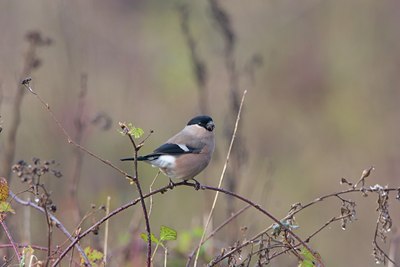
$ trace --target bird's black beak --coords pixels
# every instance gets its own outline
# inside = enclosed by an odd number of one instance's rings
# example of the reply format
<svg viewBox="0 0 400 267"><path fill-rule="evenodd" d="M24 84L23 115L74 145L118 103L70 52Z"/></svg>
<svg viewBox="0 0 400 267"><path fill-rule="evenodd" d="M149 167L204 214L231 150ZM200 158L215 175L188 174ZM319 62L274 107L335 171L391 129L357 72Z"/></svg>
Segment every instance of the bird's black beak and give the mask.
<svg viewBox="0 0 400 267"><path fill-rule="evenodd" d="M208 122L206 125L206 129L211 132L212 131L214 130L215 126L214 122L212 121Z"/></svg>

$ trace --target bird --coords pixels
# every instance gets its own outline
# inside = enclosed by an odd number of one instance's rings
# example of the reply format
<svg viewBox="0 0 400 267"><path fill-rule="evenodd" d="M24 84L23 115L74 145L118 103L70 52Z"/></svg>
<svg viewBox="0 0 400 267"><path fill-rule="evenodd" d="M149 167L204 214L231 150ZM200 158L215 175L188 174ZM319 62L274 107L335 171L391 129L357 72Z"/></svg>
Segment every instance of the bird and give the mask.
<svg viewBox="0 0 400 267"><path fill-rule="evenodd" d="M200 189L200 183L194 178L207 167L212 157L215 147L215 138L214 131L215 125L213 120L210 116L204 115L199 115L189 120L186 126L179 132L169 139L163 144L157 148L151 153L147 155L137 157L137 161L143 161L150 164L154 167L158 167L162 173L170 178L170 187L174 186L172 179L180 179L186 182L189 180L194 180L196 189ZM121 161L131 161L135 159L131 157L129 158L122 158Z"/></svg>

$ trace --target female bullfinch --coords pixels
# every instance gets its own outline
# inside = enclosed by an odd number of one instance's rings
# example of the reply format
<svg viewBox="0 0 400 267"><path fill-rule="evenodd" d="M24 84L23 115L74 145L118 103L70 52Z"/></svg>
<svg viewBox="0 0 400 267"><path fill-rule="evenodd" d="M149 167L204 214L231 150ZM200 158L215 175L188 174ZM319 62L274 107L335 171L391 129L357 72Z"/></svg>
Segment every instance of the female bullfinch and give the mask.
<svg viewBox="0 0 400 267"><path fill-rule="evenodd" d="M188 180L192 179L198 184L194 177L207 167L211 159L215 146L214 130L215 126L211 117L203 115L192 118L182 130L168 140L162 145L153 151L153 153L144 156L140 156L136 159L139 161L143 161L150 164L154 167L158 167L161 171L163 173L171 179L177 179ZM132 158L125 158L121 161L130 160L135 160Z"/></svg>

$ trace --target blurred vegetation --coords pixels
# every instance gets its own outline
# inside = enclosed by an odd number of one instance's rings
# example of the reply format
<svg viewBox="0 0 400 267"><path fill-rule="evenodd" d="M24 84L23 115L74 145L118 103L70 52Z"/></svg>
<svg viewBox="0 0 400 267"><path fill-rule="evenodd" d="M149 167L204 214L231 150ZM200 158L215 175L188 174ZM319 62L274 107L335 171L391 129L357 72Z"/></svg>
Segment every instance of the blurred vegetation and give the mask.
<svg viewBox="0 0 400 267"><path fill-rule="evenodd" d="M399 186L400 164L400 77L399 73L400 63L400 3L396 1L327 1L315 0L293 1L232 1L218 1L229 16L237 40L234 55L239 91L248 90L239 130L246 152L244 163L238 171L236 192L258 203L279 218L285 215L294 202L306 203L319 196L344 189L339 183L342 176L355 182L359 177L360 171L372 165L376 168L371 184ZM185 2L189 12L188 23L197 51L207 70L206 90L208 111L216 123L217 151L210 165L197 180L216 187L223 166L229 141L226 135L228 118L236 116L230 107L229 73L225 67L224 41L212 16L208 1L77 1L0 1L0 87L1 111L0 156L4 157L6 137L12 121L14 100L24 69L25 56L29 48L25 35L34 29L53 41L50 46L37 48L36 55L40 60L40 67L32 70L33 86L49 104L73 139L78 135L76 120L79 116L84 123L80 144L130 173L130 166L119 162L119 158L133 155L128 140L118 134L118 121L132 122L147 133L154 131L140 153L149 152L182 128L189 118L200 113L199 92L190 51L182 31L178 7ZM14 162L35 158L54 160L63 175L61 179L43 177L57 206L56 214L71 232L77 226L71 215L77 210L69 200L70 182L76 168L76 149L69 144L49 115L32 94L25 94L21 108L21 123L17 132ZM165 225L178 231L178 240L168 242L170 266L182 266L184 260L198 242L199 236L197 229L202 226L210 207L209 196L206 192L194 192L191 188L180 187L165 195L155 195L151 221L153 230ZM343 231L338 223L323 231L310 243L319 253L327 266L375 266L371 253L371 244L377 217L375 199L355 196L357 203L357 219ZM137 197L137 192L118 172L83 154L76 197L82 215L106 203L107 196L111 196L111 210ZM145 259L145 244L140 237L144 227L140 206L134 206L110 220L109 252L118 256L111 266L122 266L124 260L141 267ZM270 225L255 211L250 209L237 219L234 229L222 230L205 248L203 260L210 260L231 242L248 238ZM46 230L43 216L34 211L27 215L23 208L13 204L16 214L8 217L16 239L46 246ZM297 216L297 235L306 236L331 218L333 209L340 213L340 204L328 201ZM146 165L139 165L142 187L147 191L157 171ZM216 227L228 217L226 199L220 198L212 224ZM90 246L101 250L104 236L102 226L99 235L82 240L82 247ZM297 261L294 256L275 260L271 266L295 266ZM26 189L13 174L9 186L14 193ZM392 218L400 218L398 203L392 203ZM87 77L85 97L80 100L83 74ZM153 188L168 184L168 179L160 175ZM394 219L392 231L396 235L400 222ZM53 238L60 241L66 238L56 231ZM163 262L163 253L160 249L158 263ZM78 113L80 101L84 101L82 111ZM9 170L2 169L0 174L5 177ZM90 218L82 227L93 224ZM242 208L242 203L236 203L236 209Z"/></svg>

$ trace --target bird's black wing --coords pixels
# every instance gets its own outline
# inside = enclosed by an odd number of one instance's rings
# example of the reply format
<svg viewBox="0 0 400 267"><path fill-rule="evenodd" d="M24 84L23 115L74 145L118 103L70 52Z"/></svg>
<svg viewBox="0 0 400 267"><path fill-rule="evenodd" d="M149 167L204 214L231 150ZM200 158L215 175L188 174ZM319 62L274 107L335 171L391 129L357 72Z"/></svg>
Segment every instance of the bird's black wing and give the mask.
<svg viewBox="0 0 400 267"><path fill-rule="evenodd" d="M193 147L181 144L166 143L156 149L152 154L169 155L175 155L191 153L198 153L201 151L200 150Z"/></svg>
<svg viewBox="0 0 400 267"><path fill-rule="evenodd" d="M200 153L200 149L197 149L193 147L181 144L180 144L167 143L162 145L153 151L154 152L144 156L140 156L136 159L139 161L152 160L154 160L158 158L163 155L171 155L178 156L184 154L196 153ZM124 158L120 160L123 161L131 161L135 159L133 158Z"/></svg>

